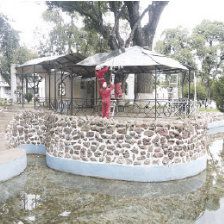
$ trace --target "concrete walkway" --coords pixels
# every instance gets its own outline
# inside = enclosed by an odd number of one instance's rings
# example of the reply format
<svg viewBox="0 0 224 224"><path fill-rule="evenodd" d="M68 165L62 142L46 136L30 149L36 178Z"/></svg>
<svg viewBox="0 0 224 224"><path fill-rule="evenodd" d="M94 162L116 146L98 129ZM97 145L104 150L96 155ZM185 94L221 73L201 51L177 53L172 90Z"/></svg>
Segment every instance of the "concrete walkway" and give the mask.
<svg viewBox="0 0 224 224"><path fill-rule="evenodd" d="M14 149L10 149L8 143L6 139L6 129L9 123L17 113L18 113L25 110L34 110L33 106L29 105L28 105L24 108L23 109L21 105L16 105L12 106L0 107L0 181L4 181L18 175L24 171L27 165L27 161L26 152L24 149L18 148Z"/></svg>
<svg viewBox="0 0 224 224"><path fill-rule="evenodd" d="M0 147L0 152L3 151L8 150L9 148L9 147L6 140L5 133L6 135L5 131L10 121L11 120L12 120L15 114L16 113L10 112L9 112L3 109L3 111L0 111L0 144L1 142ZM1 107L0 109L2 109Z"/></svg>

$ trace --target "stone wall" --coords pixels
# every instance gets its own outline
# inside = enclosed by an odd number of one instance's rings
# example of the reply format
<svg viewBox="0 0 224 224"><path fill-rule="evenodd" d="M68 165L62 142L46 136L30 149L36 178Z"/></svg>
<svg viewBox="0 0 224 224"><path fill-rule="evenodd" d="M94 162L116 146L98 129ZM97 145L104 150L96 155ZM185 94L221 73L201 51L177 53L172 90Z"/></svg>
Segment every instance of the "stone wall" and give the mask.
<svg viewBox="0 0 224 224"><path fill-rule="evenodd" d="M126 121L121 119L115 120L108 120L97 117L74 117L52 114L26 112L15 117L9 126L7 131L7 135L11 146L15 147L21 144L44 144L48 153L55 157L64 158L92 163L108 163L139 166L145 165L149 166L166 165L184 163L194 160L206 154L206 136L207 126L201 121L196 122L191 120L181 121L159 121L150 120Z"/></svg>
<svg viewBox="0 0 224 224"><path fill-rule="evenodd" d="M22 144L35 144L33 145L41 144L45 145L46 127L46 120L48 119L49 115L49 114L42 113L24 112L25 113L21 113L14 118L10 123L6 131L7 133L7 137L9 144L12 148L14 148Z"/></svg>

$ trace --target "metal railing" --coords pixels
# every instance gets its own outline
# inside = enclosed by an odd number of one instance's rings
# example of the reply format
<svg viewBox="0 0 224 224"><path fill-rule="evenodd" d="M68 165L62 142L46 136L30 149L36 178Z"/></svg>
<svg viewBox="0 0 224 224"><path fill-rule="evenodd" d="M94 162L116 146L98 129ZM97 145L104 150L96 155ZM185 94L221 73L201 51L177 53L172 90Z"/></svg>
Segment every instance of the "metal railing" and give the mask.
<svg viewBox="0 0 224 224"><path fill-rule="evenodd" d="M121 99L117 100L111 100L111 114L115 117L152 118L184 118L186 117L195 116L203 103L198 101L199 102L195 102L187 99L155 99L141 99L137 100L129 99ZM74 98L70 99L69 98L60 100L49 99L45 98L46 99L40 99L40 103L36 105L48 107L56 112L63 114L68 114L79 116L86 116L88 115L101 116L102 112L101 107L101 99Z"/></svg>

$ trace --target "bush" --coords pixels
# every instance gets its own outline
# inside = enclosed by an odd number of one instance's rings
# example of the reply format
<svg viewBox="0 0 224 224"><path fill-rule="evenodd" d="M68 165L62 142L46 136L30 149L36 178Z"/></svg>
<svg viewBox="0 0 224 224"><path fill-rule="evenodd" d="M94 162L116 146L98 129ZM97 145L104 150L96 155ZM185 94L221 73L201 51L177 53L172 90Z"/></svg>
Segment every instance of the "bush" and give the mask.
<svg viewBox="0 0 224 224"><path fill-rule="evenodd" d="M224 112L224 77L222 77L218 80L214 81L212 88L213 96L213 98L216 102L217 107L220 111Z"/></svg>
<svg viewBox="0 0 224 224"><path fill-rule="evenodd" d="M205 100L207 97L207 92L204 86L201 85L201 83L197 82L196 90L197 92L197 100ZM194 99L194 85L195 84L191 83L190 88L190 99ZM188 86L185 86L184 91L184 97L187 98L188 96Z"/></svg>
<svg viewBox="0 0 224 224"><path fill-rule="evenodd" d="M25 94L25 99L26 99L28 103L32 100L33 96L33 94L29 92Z"/></svg>

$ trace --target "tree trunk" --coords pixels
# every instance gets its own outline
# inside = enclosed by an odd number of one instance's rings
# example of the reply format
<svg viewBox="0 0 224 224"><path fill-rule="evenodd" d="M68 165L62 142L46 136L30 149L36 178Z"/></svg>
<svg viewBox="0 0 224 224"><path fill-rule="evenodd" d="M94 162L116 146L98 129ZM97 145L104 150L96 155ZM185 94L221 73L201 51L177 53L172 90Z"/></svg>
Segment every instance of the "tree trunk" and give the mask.
<svg viewBox="0 0 224 224"><path fill-rule="evenodd" d="M152 79L152 74L147 74L143 73L141 74L137 74L137 93L151 93L152 91L152 84L153 86Z"/></svg>
<svg viewBox="0 0 224 224"><path fill-rule="evenodd" d="M140 22L138 22L138 25L135 32L133 39L133 45L136 45L144 47L147 46L148 49L152 50L153 41L156 30L160 17L161 14L163 10L168 3L167 1L160 1L156 2L154 1L149 9L148 13L149 17L148 22L142 29ZM153 87L152 78L152 74L137 74L137 98L147 98L151 97L151 94L153 90L152 85ZM129 14L129 18L131 29L132 29L140 16L139 13L139 2L135 1L130 1L132 2L126 2Z"/></svg>

